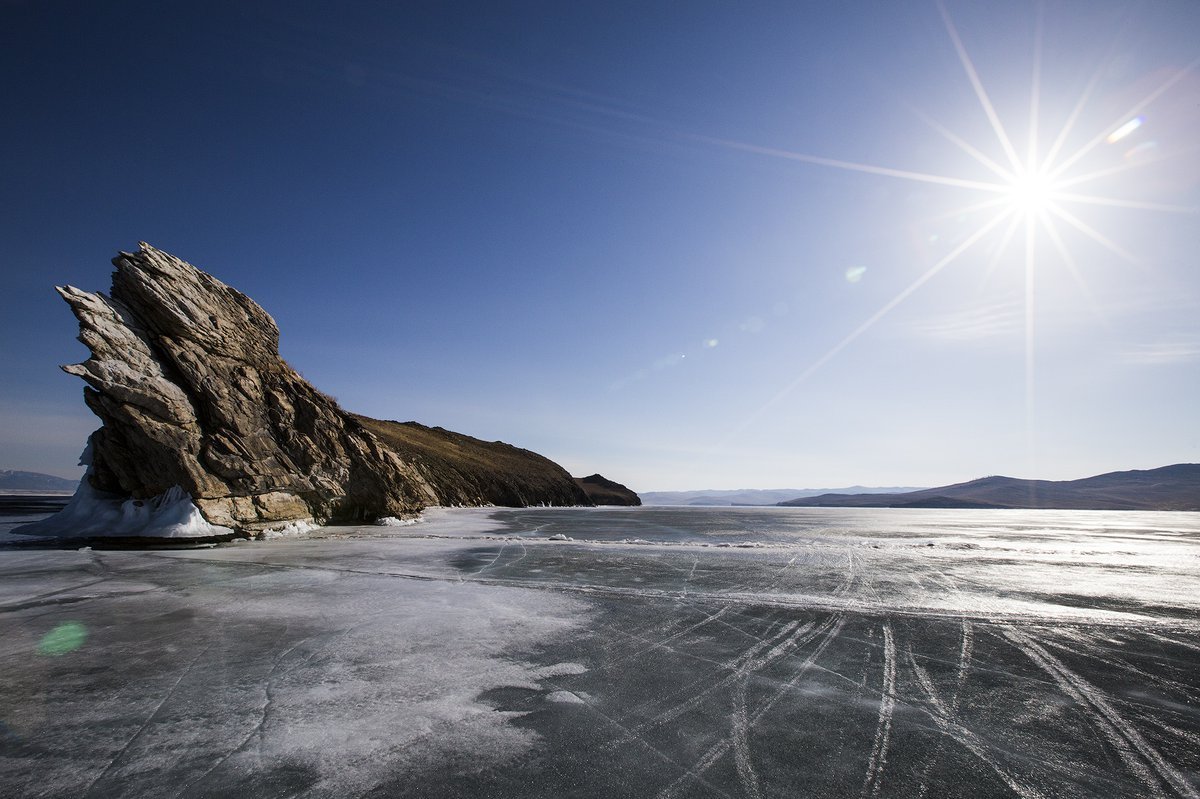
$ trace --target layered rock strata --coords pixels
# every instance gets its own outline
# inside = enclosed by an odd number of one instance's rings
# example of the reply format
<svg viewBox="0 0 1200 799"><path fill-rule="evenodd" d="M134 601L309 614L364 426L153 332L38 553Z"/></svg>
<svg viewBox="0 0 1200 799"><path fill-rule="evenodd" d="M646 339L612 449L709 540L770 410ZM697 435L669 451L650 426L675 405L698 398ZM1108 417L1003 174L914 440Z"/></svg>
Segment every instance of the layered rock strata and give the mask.
<svg viewBox="0 0 1200 799"><path fill-rule="evenodd" d="M447 466L455 460L450 446L442 458L403 456L368 428L375 422L343 411L333 399L314 388L278 355L279 329L269 314L245 295L182 260L142 243L138 252L117 255L110 296L67 287L57 289L80 321L80 339L91 351L91 358L62 369L87 381L84 400L104 425L92 435L89 484L98 491L147 499L181 486L210 523L248 532L294 520L361 521L412 513L427 505L498 504L592 504L564 470L542 457L496 442L506 458L474 457L466 476Z"/></svg>

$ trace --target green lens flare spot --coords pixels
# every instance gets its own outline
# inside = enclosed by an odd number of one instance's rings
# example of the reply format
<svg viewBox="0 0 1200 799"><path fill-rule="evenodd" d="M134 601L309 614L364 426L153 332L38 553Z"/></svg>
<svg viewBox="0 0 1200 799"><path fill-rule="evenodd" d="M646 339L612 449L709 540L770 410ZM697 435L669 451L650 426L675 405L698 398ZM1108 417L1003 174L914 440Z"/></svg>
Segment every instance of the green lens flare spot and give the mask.
<svg viewBox="0 0 1200 799"><path fill-rule="evenodd" d="M43 655L58 656L71 652L82 646L87 636L87 631L84 625L78 622L65 622L56 626L43 637L38 647L38 652Z"/></svg>

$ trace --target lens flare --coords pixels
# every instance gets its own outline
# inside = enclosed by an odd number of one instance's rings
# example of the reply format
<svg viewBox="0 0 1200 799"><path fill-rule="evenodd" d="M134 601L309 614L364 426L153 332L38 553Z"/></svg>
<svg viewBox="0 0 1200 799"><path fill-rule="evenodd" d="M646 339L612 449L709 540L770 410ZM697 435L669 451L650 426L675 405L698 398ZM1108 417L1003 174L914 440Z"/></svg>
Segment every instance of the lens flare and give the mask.
<svg viewBox="0 0 1200 799"><path fill-rule="evenodd" d="M43 636L38 646L38 652L43 655L58 656L69 653L81 647L86 639L87 633L86 627L82 623L73 621L59 624Z"/></svg>
<svg viewBox="0 0 1200 799"><path fill-rule="evenodd" d="M1107 136L1106 140L1109 144L1113 144L1127 137L1140 127L1144 121L1144 117L1138 116L1124 123Z"/></svg>
<svg viewBox="0 0 1200 799"><path fill-rule="evenodd" d="M861 281L867 270L866 266L854 266L845 270L845 278L848 283L857 283Z"/></svg>

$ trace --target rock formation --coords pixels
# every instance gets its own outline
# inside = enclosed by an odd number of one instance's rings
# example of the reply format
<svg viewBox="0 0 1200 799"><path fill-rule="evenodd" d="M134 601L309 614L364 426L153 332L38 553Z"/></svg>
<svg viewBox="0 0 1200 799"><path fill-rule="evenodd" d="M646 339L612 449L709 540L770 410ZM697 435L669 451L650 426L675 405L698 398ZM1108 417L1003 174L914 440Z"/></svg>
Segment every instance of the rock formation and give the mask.
<svg viewBox="0 0 1200 799"><path fill-rule="evenodd" d="M137 253L119 253L110 296L66 287L57 289L80 321L80 339L92 352L87 361L63 369L86 380L85 402L104 424L90 439L91 466L87 480L96 490L137 499L152 498L179 485L211 524L249 531L295 520L362 521L411 513L427 505L500 504L592 504L564 470L545 458L498 442L491 444L439 430L421 427L423 446L405 446L386 435L390 424L351 415L307 382L278 355L279 330L270 315L248 297L181 260L143 243Z"/></svg>
<svg viewBox="0 0 1200 799"><path fill-rule="evenodd" d="M576 483L585 491L591 501L597 505L639 506L643 503L637 494L623 485L597 474L581 478L574 478Z"/></svg>

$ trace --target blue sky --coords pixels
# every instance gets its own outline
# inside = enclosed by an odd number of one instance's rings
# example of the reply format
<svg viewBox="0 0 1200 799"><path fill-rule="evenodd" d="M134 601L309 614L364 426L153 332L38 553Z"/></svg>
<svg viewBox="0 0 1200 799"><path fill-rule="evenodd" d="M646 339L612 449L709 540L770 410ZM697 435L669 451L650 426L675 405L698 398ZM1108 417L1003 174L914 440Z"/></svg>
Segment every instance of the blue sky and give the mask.
<svg viewBox="0 0 1200 799"><path fill-rule="evenodd" d="M256 299L281 325L283 355L312 382L358 413L436 425L537 450L581 475L598 471L638 490L839 485L933 485L997 473L1061 479L1200 459L1200 295L1199 6L1193 2L1115 3L895 3L274 3L77 3L25 1L0 4L6 43L0 54L8 115L0 131L4 266L0 331L0 467L76 475L75 459L95 421L82 403L80 382L55 368L86 357L54 283L106 291L112 255L144 239L201 267ZM1048 159L1062 174L1019 177Z"/></svg>

